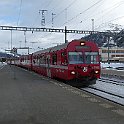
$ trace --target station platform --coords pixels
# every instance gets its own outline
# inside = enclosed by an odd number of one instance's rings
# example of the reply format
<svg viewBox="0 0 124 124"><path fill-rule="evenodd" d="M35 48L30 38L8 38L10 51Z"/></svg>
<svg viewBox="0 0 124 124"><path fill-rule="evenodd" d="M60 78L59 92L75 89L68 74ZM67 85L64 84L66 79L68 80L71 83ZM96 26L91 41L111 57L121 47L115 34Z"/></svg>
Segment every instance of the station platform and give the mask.
<svg viewBox="0 0 124 124"><path fill-rule="evenodd" d="M39 75L35 73L18 67L7 65L0 69L0 124L124 124L124 107L116 104L109 101L88 93L81 90L62 83Z"/></svg>

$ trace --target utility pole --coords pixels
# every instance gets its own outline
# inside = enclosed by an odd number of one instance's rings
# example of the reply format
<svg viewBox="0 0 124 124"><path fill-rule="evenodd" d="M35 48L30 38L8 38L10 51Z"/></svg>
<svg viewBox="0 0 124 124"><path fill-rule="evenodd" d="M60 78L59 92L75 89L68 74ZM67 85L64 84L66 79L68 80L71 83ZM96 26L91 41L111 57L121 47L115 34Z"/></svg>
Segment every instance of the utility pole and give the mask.
<svg viewBox="0 0 124 124"><path fill-rule="evenodd" d="M45 27L45 12L47 12L47 10L39 10L39 15L41 13L42 14L41 25L43 27Z"/></svg>
<svg viewBox="0 0 124 124"><path fill-rule="evenodd" d="M12 29L11 31L11 51L12 49Z"/></svg>
<svg viewBox="0 0 124 124"><path fill-rule="evenodd" d="M67 37L67 26L65 26L65 43L67 43L68 42ZM67 23L67 7L65 10L65 23Z"/></svg>
<svg viewBox="0 0 124 124"><path fill-rule="evenodd" d="M52 28L54 24L54 16L57 14L52 13Z"/></svg>
<svg viewBox="0 0 124 124"><path fill-rule="evenodd" d="M27 41L26 36L26 31L24 31L25 41L25 48L26 46Z"/></svg>
<svg viewBox="0 0 124 124"><path fill-rule="evenodd" d="M65 43L67 43L67 27L65 25Z"/></svg>
<svg viewBox="0 0 124 124"><path fill-rule="evenodd" d="M94 19L90 19L92 20L92 31L94 31Z"/></svg>
<svg viewBox="0 0 124 124"><path fill-rule="evenodd" d="M108 64L110 64L110 44L109 46L110 42L109 44L110 40L110 36L107 37L108 43Z"/></svg>

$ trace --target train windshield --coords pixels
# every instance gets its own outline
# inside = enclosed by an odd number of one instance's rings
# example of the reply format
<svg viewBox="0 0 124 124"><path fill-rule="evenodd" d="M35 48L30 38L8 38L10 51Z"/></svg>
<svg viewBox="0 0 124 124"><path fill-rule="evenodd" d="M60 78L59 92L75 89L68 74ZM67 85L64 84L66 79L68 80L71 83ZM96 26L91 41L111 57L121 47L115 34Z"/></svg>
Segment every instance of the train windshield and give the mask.
<svg viewBox="0 0 124 124"><path fill-rule="evenodd" d="M82 52L69 52L69 64L80 64L84 63L84 58Z"/></svg>
<svg viewBox="0 0 124 124"><path fill-rule="evenodd" d="M98 64L99 63L98 56L98 52L85 52L85 63L88 64Z"/></svg>

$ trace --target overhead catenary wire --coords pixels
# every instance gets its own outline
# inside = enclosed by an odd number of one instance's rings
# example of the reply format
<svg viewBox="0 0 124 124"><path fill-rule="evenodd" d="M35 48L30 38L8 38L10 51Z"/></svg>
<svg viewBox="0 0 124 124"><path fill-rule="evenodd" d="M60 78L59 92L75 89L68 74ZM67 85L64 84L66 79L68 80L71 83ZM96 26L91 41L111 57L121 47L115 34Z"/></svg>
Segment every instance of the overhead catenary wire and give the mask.
<svg viewBox="0 0 124 124"><path fill-rule="evenodd" d="M103 12L102 10L102 17L100 16L99 19L96 19L96 16L100 15L101 15L101 12L96 13L94 14L95 13L90 14L90 17L89 15L87 16L83 19L79 21L79 24L83 23L85 21L90 20L88 19L92 20L90 19L95 18L95 21L100 20L103 16L111 12L112 11L116 8L120 6L122 3L122 1L121 1L117 3L113 5L113 6L106 9L105 8ZM78 25L76 24L74 25L72 26L75 27ZM99 5L99 7L100 7L100 6ZM103 14L104 14L104 15L103 15Z"/></svg>
<svg viewBox="0 0 124 124"><path fill-rule="evenodd" d="M47 6L47 9L54 0L50 0L50 2L46 5L45 9Z"/></svg>
<svg viewBox="0 0 124 124"><path fill-rule="evenodd" d="M106 9L104 9L104 11L107 15L109 13L116 8L117 8L121 5L122 5L124 1L120 1L118 2L112 6ZM97 16L101 13L100 12L96 14L92 13L95 15L93 17L93 15L89 17L84 17L86 18L82 20L78 23L81 25L82 23L84 25L83 21L85 21L89 19L92 20L90 19L95 17L96 18L95 16ZM77 23L76 22L76 26L72 25L73 27L77 27ZM90 27L86 28L86 29L90 30L88 28ZM76 36L74 35L70 37ZM100 7L99 5L98 7ZM90 13L90 15L91 15L91 14ZM105 14L104 13L104 15L105 15ZM120 16L120 18L121 18L121 17ZM123 17L122 16L122 18L123 18ZM96 22L96 19L95 20ZM98 20L98 19L97 18L97 20ZM81 26L80 25L80 27L81 27ZM97 29L98 29L98 28L97 27ZM96 29L95 28L95 30L96 30ZM70 33L70 35L71 35L71 34ZM76 35L77 35L77 34L76 33Z"/></svg>
<svg viewBox="0 0 124 124"><path fill-rule="evenodd" d="M17 22L17 27L19 24L19 22L21 17L22 5L22 0L20 0L19 11ZM12 49L13 42L12 44L13 41L12 40L12 34L13 34L11 30L11 49ZM17 38L17 33L16 35L16 40Z"/></svg>
<svg viewBox="0 0 124 124"><path fill-rule="evenodd" d="M39 12L35 19L32 25L32 27L34 27L38 19L40 19L40 17ZM55 0L51 0L43 7L41 8L45 8L49 6L50 6L50 4ZM35 37L33 34L34 37L38 39L35 34ZM46 34L45 38L47 36ZM46 1L45 2L46 4ZM49 34L48 33L48 35L49 35Z"/></svg>
<svg viewBox="0 0 124 124"><path fill-rule="evenodd" d="M87 11L92 8L98 4L102 1L104 0L100 0L96 2L96 3L89 7L85 10L83 12L79 12L81 13L76 16L77 17ZM62 13L74 4L77 0L75 2L75 0L64 9L59 13L55 15L57 16L53 17L56 18ZM76 17L74 17L70 20L72 20ZM67 21L63 24L68 23ZM52 35L50 34L46 36ZM68 21L70 21L69 19Z"/></svg>
<svg viewBox="0 0 124 124"><path fill-rule="evenodd" d="M67 6L64 10L65 10L73 5L76 1L74 0L72 3ZM101 0L99 1L93 5L93 6L101 1L103 0ZM50 5L51 2L50 2L46 5ZM80 14L82 14L81 12ZM53 1L54 0L52 0L52 1ZM91 7L92 7L92 6L91 5ZM88 7L88 9L89 9L89 8ZM55 18L55 17L54 16L54 18Z"/></svg>
<svg viewBox="0 0 124 124"><path fill-rule="evenodd" d="M104 0L100 0L98 1L94 4L89 7L81 12L75 16L68 20L67 19L67 23L66 21L62 26L68 23L69 22L70 24L70 22L78 17L92 8Z"/></svg>
<svg viewBox="0 0 124 124"><path fill-rule="evenodd" d="M54 0L49 0L49 2L46 2L45 0L44 4L43 2L41 6L43 7L40 8L39 9L38 11L37 9L38 12L36 17L33 22L32 26L33 28L38 20L39 18L40 20L39 10L42 10L44 7L45 9L48 8L48 5L49 7ZM43 5L44 5L45 6L43 6Z"/></svg>
<svg viewBox="0 0 124 124"><path fill-rule="evenodd" d="M21 15L22 4L22 0L20 1L19 14L17 22L17 27L19 24L19 23Z"/></svg>
<svg viewBox="0 0 124 124"><path fill-rule="evenodd" d="M62 13L74 4L77 0L73 0L69 5L60 12L53 17L53 19L56 18ZM50 33L47 35L44 36L47 37L53 34L51 33L53 32ZM50 21L46 23L49 23L53 20ZM66 14L66 16L67 16L67 15ZM44 38L44 37L43 36L43 38Z"/></svg>
<svg viewBox="0 0 124 124"><path fill-rule="evenodd" d="M41 4L41 8L44 9L48 8L54 0L50 0L48 1L44 0L44 3ZM43 5L44 5L44 6L43 7Z"/></svg>
<svg viewBox="0 0 124 124"><path fill-rule="evenodd" d="M53 17L53 19L56 18L62 13L73 5L77 0L73 0L68 6L58 13ZM47 7L55 0L51 0L50 2L46 4L46 7ZM32 25L34 26L36 21L37 21L38 17L39 16L37 16L34 21ZM49 21L45 22L48 23L49 23L53 21L51 20ZM51 11L49 13L53 11L51 9ZM45 8L45 7L41 7L44 8Z"/></svg>
<svg viewBox="0 0 124 124"><path fill-rule="evenodd" d="M71 1L73 2L71 3L65 8L57 14L54 18L56 18L62 13L73 5L77 0L73 0L75 1Z"/></svg>
<svg viewBox="0 0 124 124"><path fill-rule="evenodd" d="M124 0L123 2L121 1L115 4L110 8L106 11L104 9L104 15L102 15L102 18L107 15L114 10L119 7L123 4L124 4ZM95 21L99 21L101 17L97 18L96 17ZM106 19L105 17L104 19ZM107 16L107 18L108 18L108 17ZM106 23L106 22L105 21L105 23ZM103 24L103 23L102 22L102 24Z"/></svg>
<svg viewBox="0 0 124 124"><path fill-rule="evenodd" d="M57 18L58 16L62 14L62 13L73 5L77 0L73 0L68 6L61 11L55 15L53 19ZM50 23L52 21L47 22Z"/></svg>
<svg viewBox="0 0 124 124"><path fill-rule="evenodd" d="M98 1L89 7L78 14L72 18L66 21L62 26L63 26L69 22L70 24L70 22L78 17L89 10L97 5L104 0L100 0ZM72 37L76 35L78 34L74 34ZM80 23L82 22L81 20ZM77 27L77 24L76 25Z"/></svg>
<svg viewBox="0 0 124 124"><path fill-rule="evenodd" d="M121 16L110 20L106 22L101 24L102 26L103 24L102 28L106 26L105 25L113 21L114 21L124 18L124 16ZM102 27L99 27L95 29L101 28Z"/></svg>
<svg viewBox="0 0 124 124"><path fill-rule="evenodd" d="M105 20L103 20L103 16L106 16L107 15L114 10L119 7L120 7L120 4L121 6L124 2L124 1L120 1L118 2L110 7L109 6L106 10L105 8L103 12L102 10L102 16L99 17L100 14L101 16L101 12L99 12L91 16L87 17L84 17L86 18L82 20L79 22L80 24L83 23L81 24L85 24L82 22L86 21L90 20L88 19L92 20L90 19L95 18L95 22L97 25L99 21L100 23L100 19L102 19L101 21L103 22ZM99 25L97 28L94 29L97 30L101 27ZM88 28L90 27L88 26L85 28L89 30ZM104 25L105 22L103 23L100 25ZM77 24L76 23L76 25L77 25ZM95 27L96 27L96 26L95 25ZM104 27L105 26L103 26L103 27ZM80 22L81 22L81 23L80 23Z"/></svg>
<svg viewBox="0 0 124 124"><path fill-rule="evenodd" d="M102 1L103 0L101 0L101 1ZM80 14L81 14L81 13L80 12ZM48 36L48 35L47 34L47 36Z"/></svg>

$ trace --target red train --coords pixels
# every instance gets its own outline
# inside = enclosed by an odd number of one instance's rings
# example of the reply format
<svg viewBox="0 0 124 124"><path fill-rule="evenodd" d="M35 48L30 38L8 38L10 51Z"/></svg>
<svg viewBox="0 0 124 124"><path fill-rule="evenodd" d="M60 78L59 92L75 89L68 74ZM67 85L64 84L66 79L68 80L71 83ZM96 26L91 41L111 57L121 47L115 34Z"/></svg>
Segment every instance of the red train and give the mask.
<svg viewBox="0 0 124 124"><path fill-rule="evenodd" d="M47 76L51 78L56 78L64 80L69 83L74 84L74 86L84 86L82 85L88 86L96 83L96 79L99 78L100 78L100 59L97 45L94 42L81 40L73 40L73 41L57 46L43 50L33 53L30 55L26 55L22 56L19 58L15 59L12 63L22 67L27 68L36 72L42 75Z"/></svg>

